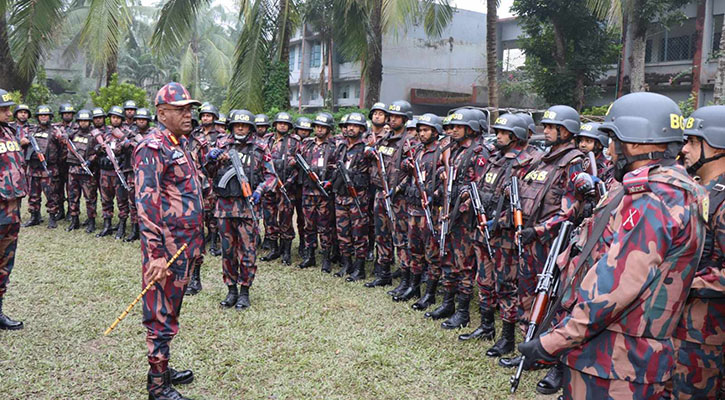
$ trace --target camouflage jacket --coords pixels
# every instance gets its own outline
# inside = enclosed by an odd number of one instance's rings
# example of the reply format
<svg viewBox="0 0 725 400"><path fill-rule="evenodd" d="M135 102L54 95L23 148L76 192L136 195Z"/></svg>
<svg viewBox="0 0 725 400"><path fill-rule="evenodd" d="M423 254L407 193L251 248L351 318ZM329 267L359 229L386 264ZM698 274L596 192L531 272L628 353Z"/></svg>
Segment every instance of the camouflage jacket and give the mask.
<svg viewBox="0 0 725 400"><path fill-rule="evenodd" d="M142 252L150 259L169 259L185 242L189 245L182 259L192 259L201 254L203 243L203 203L198 171L187 151L185 138L178 139L167 130L154 129L136 148L134 153L135 183L135 190L141 239Z"/></svg>
<svg viewBox="0 0 725 400"><path fill-rule="evenodd" d="M442 193L442 186L439 176L442 171L441 154L442 150L437 140L433 140L429 145L418 144L413 148L414 156L418 163L421 172L422 188L426 193L430 204L428 207L432 214L436 214L434 208L440 204L440 196ZM408 207L407 213L411 216L421 216L425 215L422 202L422 197L415 178L415 171L413 160L409 160L412 167L409 165L403 169L407 176L404 182L405 185L403 191Z"/></svg>
<svg viewBox="0 0 725 400"><path fill-rule="evenodd" d="M608 224L603 235L599 237L591 254L601 258L588 260L591 266L576 289L575 303L570 313L554 329L540 336L541 344L549 354L562 355L562 361L571 368L600 378L623 380L640 383L663 383L669 379L674 365L672 335L679 319L703 249L705 192L686 173L683 167L676 165L666 166L655 161L627 174L623 181L624 197L608 217Z"/></svg>
<svg viewBox="0 0 725 400"><path fill-rule="evenodd" d="M311 170L316 173L321 181L330 181L335 166L335 152L336 148L334 140L330 137L326 138L322 143L318 143L316 138L310 137L302 141L299 152L309 165ZM299 170L299 177L302 188L302 194L305 196L322 196L322 194L313 182L311 178L305 174L301 167L298 164Z"/></svg>
<svg viewBox="0 0 725 400"><path fill-rule="evenodd" d="M87 161L91 163L95 163L101 146L91 129L83 130L79 128L72 133L68 139L72 141L76 148L78 153ZM67 160L69 167L69 172L73 174L85 174L85 172L81 166L81 161L75 157L72 153L69 153Z"/></svg>
<svg viewBox="0 0 725 400"><path fill-rule="evenodd" d="M725 342L725 205L722 201L718 204L712 201L708 201L709 213L705 243L705 249L686 304L685 310L675 333L675 337L691 342L719 346L723 346ZM725 181L725 176L721 176L706 185L706 190L711 193L710 199L718 199L714 196L718 191L722 193L725 189L723 185Z"/></svg>
<svg viewBox="0 0 725 400"><path fill-rule="evenodd" d="M14 224L20 222L20 199L26 195L27 183L24 161L21 148L16 139L15 134L11 127L4 123L0 123L0 182L3 182L0 186L0 225Z"/></svg>
<svg viewBox="0 0 725 400"><path fill-rule="evenodd" d="M297 134L292 133L288 133L278 138L275 133L271 139L268 149L271 156L271 161L274 165L275 170L284 184L288 186L297 184L297 168L292 168L289 163L294 159L294 155L298 150L301 140Z"/></svg>
<svg viewBox="0 0 725 400"><path fill-rule="evenodd" d="M49 170L51 174L58 174L57 167L63 160L64 152L61 150L65 147L62 143L63 137L62 131L51 125L44 126L40 125L35 125L29 130L28 134L33 136L38 144L40 152L44 154ZM25 149L25 159L29 167L28 171L31 176L42 177L47 176L38 157L30 143Z"/></svg>

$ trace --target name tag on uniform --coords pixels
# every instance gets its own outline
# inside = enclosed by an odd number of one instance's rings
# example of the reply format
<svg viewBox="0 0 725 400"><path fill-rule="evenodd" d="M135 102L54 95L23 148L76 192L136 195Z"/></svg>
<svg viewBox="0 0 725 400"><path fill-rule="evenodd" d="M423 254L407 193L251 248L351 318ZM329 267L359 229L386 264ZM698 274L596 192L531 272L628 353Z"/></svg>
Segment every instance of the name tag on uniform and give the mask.
<svg viewBox="0 0 725 400"><path fill-rule="evenodd" d="M48 134L43 132L40 132L33 135L36 137L43 138L47 138L48 136Z"/></svg>
<svg viewBox="0 0 725 400"><path fill-rule="evenodd" d="M116 142L115 141L111 141L110 146L111 149L114 150L115 150L116 146Z"/></svg>
<svg viewBox="0 0 725 400"><path fill-rule="evenodd" d="M320 157L321 158L318 158L317 166L321 168L322 167L324 166L324 158Z"/></svg>

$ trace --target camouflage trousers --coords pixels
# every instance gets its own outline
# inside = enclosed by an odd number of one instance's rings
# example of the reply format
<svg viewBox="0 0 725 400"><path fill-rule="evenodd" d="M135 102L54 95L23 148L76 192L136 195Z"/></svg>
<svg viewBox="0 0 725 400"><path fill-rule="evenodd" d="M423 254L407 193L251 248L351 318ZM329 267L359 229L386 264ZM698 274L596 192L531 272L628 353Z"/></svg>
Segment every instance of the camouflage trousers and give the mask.
<svg viewBox="0 0 725 400"><path fill-rule="evenodd" d="M408 243L409 265L412 273L417 275L425 272L430 279L434 280L438 280L440 275L438 239L430 232L426 222L425 216L409 215L407 224L408 228Z"/></svg>
<svg viewBox="0 0 725 400"><path fill-rule="evenodd" d="M53 182L54 186L54 190L56 191L58 198L59 206L63 204L69 196L70 191L69 182L69 165L65 162L61 162L59 165L59 172L57 176L57 180ZM68 196L66 196L66 192L68 192Z"/></svg>
<svg viewBox="0 0 725 400"><path fill-rule="evenodd" d="M368 205L368 235L369 249L374 249L375 245L375 224L376 220L375 215L375 197L377 192L374 186L370 186L369 192L367 197L366 197Z"/></svg>
<svg viewBox="0 0 725 400"><path fill-rule="evenodd" d="M448 237L447 250L443 262L443 285L447 292L457 292L461 294L468 295L472 293L476 272L477 261L483 258L483 250L481 245L473 239L475 235L469 224L460 223L453 227Z"/></svg>
<svg viewBox="0 0 725 400"><path fill-rule="evenodd" d="M302 207L306 223L304 227L304 243L305 247L313 249L317 247L317 238L319 235L320 247L323 251L331 248L333 239L332 235L334 219L333 218L334 212L332 205L331 200L323 196L309 195L302 196Z"/></svg>
<svg viewBox="0 0 725 400"><path fill-rule="evenodd" d="M538 239L532 243L524 247L523 252L524 261L519 264L518 279L519 319L523 321L529 321L531 310L535 295L535 291L538 281L538 275L542 272L548 253L550 243L542 244Z"/></svg>
<svg viewBox="0 0 725 400"><path fill-rule="evenodd" d="M222 263L223 277L224 283L228 286L239 284L248 288L252 285L256 272L256 238L258 234L257 225L253 219L241 218L219 218L219 226L221 237L221 243L223 258Z"/></svg>
<svg viewBox="0 0 725 400"><path fill-rule="evenodd" d="M218 219L214 215L214 211L216 203L216 196L212 189L210 188L204 191L203 197L204 215L205 225L209 233L218 232Z"/></svg>
<svg viewBox="0 0 725 400"><path fill-rule="evenodd" d="M97 191L96 180L94 177L86 174L77 174L71 173L69 176L69 211L71 216L80 216L80 206L81 192L85 200L86 210L88 218L96 218Z"/></svg>
<svg viewBox="0 0 725 400"><path fill-rule="evenodd" d="M402 195L393 200L393 209L396 219L396 224L395 231L393 234L393 242L396 249L396 253L399 259L401 270L409 270L410 266L410 255L408 247L408 204Z"/></svg>
<svg viewBox="0 0 725 400"><path fill-rule="evenodd" d="M618 400L625 399L648 400L660 400L669 398L664 383L645 384L625 381L623 380L611 380L589 375L564 366L563 389L563 400Z"/></svg>
<svg viewBox="0 0 725 400"><path fill-rule="evenodd" d="M0 260L0 298L2 298L7 290L7 286L9 282L9 277L13 269L20 225L19 223L14 223L12 224L0 225L0 254L2 257Z"/></svg>
<svg viewBox="0 0 725 400"><path fill-rule="evenodd" d="M130 217L131 222L135 225L138 221L138 217L135 199L135 177L133 171L129 171L124 173L126 181L131 190L126 195ZM120 190L125 191L124 188Z"/></svg>
<svg viewBox="0 0 725 400"><path fill-rule="evenodd" d="M179 316L186 286L190 281L191 265L195 262L187 258L179 258L169 270L173 273L162 281L157 283L143 296L143 325L147 330L146 341L148 350L147 357L152 372L161 373L167 369L170 356L170 343L179 330ZM144 276L149 262L145 258L142 269ZM144 288L148 283L145 276L141 282Z"/></svg>
<svg viewBox="0 0 725 400"><path fill-rule="evenodd" d="M298 187L290 191L291 196L291 200L293 200L294 207L295 211L295 221L298 234L300 238L300 245L306 245L303 236L305 231L306 223L306 215L303 206L302 191L300 185Z"/></svg>
<svg viewBox="0 0 725 400"><path fill-rule="evenodd" d="M695 343L673 338L676 363L671 382L673 398L681 400L690 399L717 400L721 390L722 384L720 373L723 367L723 346L710 345Z"/></svg>
<svg viewBox="0 0 725 400"><path fill-rule="evenodd" d="M487 256L479 264L477 276L477 282L479 289L479 303L481 307L493 310L499 306L501 318L505 322L516 323L518 316L517 269L517 249L509 249L510 245L502 247L502 241L511 239L502 239L511 237L512 233L504 231L500 231L491 237L490 244L494 253L493 259Z"/></svg>
<svg viewBox="0 0 725 400"><path fill-rule="evenodd" d="M356 206L352 198L348 197L336 196L335 201L336 226L339 249L342 256L357 258L366 258L369 246L367 234L368 226L367 202L360 202L361 210ZM360 199L364 199L366 195L365 192L359 192Z"/></svg>
<svg viewBox="0 0 725 400"><path fill-rule="evenodd" d="M42 196L44 192L46 199L46 208L49 215L56 214L59 210L59 203L58 192L54 190L53 183L53 177L37 176L34 174L29 177L28 208L29 212L40 212Z"/></svg>
<svg viewBox="0 0 725 400"><path fill-rule="evenodd" d="M114 171L109 171L101 170L100 177L100 189L102 208L102 215L104 219L113 217L114 211L114 199L115 197L119 210L119 218L127 218L129 214L129 209L128 194L121 184Z"/></svg>
<svg viewBox="0 0 725 400"><path fill-rule="evenodd" d="M391 204L396 223L394 229L385 207L384 190L377 190L374 204L375 228L375 246L377 253L377 262L382 265L392 264L394 260L394 250L396 250L400 263L400 268L406 270L409 268L409 256L407 246L407 223L408 223L406 210L407 202L400 196L399 200L393 199ZM365 195L360 198L365 199Z"/></svg>
<svg viewBox="0 0 725 400"><path fill-rule="evenodd" d="M284 196L275 190L268 195L263 197L262 203L265 225L265 235L272 240L285 239L290 240L294 239L295 235L293 224L293 218L295 197L292 191L289 193L292 204L288 203Z"/></svg>

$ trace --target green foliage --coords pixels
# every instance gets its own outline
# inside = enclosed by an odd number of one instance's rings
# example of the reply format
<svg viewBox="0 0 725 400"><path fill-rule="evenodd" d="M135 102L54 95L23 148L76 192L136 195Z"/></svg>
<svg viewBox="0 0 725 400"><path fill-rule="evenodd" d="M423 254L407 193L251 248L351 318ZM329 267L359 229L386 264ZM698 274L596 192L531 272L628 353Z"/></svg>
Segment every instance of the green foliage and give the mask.
<svg viewBox="0 0 725 400"><path fill-rule="evenodd" d="M22 104L23 102L23 96L21 92L19 91L13 91L9 93L13 101L17 104Z"/></svg>
<svg viewBox="0 0 725 400"><path fill-rule="evenodd" d="M272 108L283 109L290 107L287 101L289 96L288 78L289 80L289 68L288 63L282 62L268 62L268 68L263 91L264 99L264 108L268 109Z"/></svg>
<svg viewBox="0 0 725 400"><path fill-rule="evenodd" d="M127 82L119 83L118 75L114 73L108 86L100 88L97 93L93 91L89 93L93 101L94 106L101 107L106 111L112 106L119 105L128 100L134 100L139 107L147 107L148 103L146 97L146 92L141 88Z"/></svg>
<svg viewBox="0 0 725 400"><path fill-rule="evenodd" d="M581 114L583 115L592 116L605 116L610 106L609 103L608 105L598 106L593 106L589 108L582 110Z"/></svg>
<svg viewBox="0 0 725 400"><path fill-rule="evenodd" d="M693 113L696 108L697 103L697 99L692 92L687 100L682 101L678 102L678 106L679 106L682 112L683 117L687 118Z"/></svg>
<svg viewBox="0 0 725 400"><path fill-rule="evenodd" d="M28 91L26 98L26 103L30 108L31 110L35 110L39 104L48 104L52 94L46 84L47 79L44 68L39 68L37 72L35 82L33 83Z"/></svg>
<svg viewBox="0 0 725 400"><path fill-rule="evenodd" d="M580 83L585 87L590 86L604 73L609 66L615 63L619 54L618 36L615 32L607 28L603 21L596 18L586 6L585 2L573 2L566 0L555 0L544 2L536 0L515 0L512 10L519 15L522 27L527 36L519 38L526 56L525 69L532 79L533 89L550 104L565 104L576 105L584 102L577 90ZM563 50L562 54L557 54L557 34L562 42Z"/></svg>

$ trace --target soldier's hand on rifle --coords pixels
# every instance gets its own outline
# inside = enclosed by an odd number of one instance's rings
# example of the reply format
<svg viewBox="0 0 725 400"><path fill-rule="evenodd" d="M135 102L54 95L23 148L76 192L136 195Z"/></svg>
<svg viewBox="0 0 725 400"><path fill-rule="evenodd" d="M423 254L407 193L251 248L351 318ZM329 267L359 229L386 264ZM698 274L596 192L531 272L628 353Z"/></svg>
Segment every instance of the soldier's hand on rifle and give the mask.
<svg viewBox="0 0 725 400"><path fill-rule="evenodd" d="M524 357L525 355L524 369L531 369L538 360L546 364L552 364L556 362L558 358L549 354L543 347L538 337L528 342L520 343L517 348Z"/></svg>
<svg viewBox="0 0 725 400"><path fill-rule="evenodd" d="M470 197L468 197L460 204L459 208L459 212L462 213L464 213L468 211L469 210L471 205L471 201ZM464 192L467 193L469 192Z"/></svg>
<svg viewBox="0 0 725 400"><path fill-rule="evenodd" d="M218 148L212 148L207 154L207 159L214 161L216 161L219 156L223 153L223 150Z"/></svg>
<svg viewBox="0 0 725 400"><path fill-rule="evenodd" d="M262 195L260 191L255 190L253 193L252 198L254 205L259 204Z"/></svg>
<svg viewBox="0 0 725 400"><path fill-rule="evenodd" d="M172 274L169 270L166 261L162 258L157 259L153 259L149 262L149 266L146 272L145 277L148 282L155 281L161 281Z"/></svg>
<svg viewBox="0 0 725 400"><path fill-rule="evenodd" d="M22 137L20 141L21 146L25 147L26 146L30 145L30 141L26 137Z"/></svg>
<svg viewBox="0 0 725 400"><path fill-rule="evenodd" d="M364 151L364 155L368 158L375 158L376 156L376 151L374 147L370 146L366 146Z"/></svg>
<svg viewBox="0 0 725 400"><path fill-rule="evenodd" d="M89 160L85 160L83 164L87 167L90 167L91 163Z"/></svg>
<svg viewBox="0 0 725 400"><path fill-rule="evenodd" d="M522 230L520 234L521 240L523 245L527 245L535 241L537 237L537 235L535 229L531 227ZM516 231L516 237L518 240L519 235L518 231L517 233Z"/></svg>
<svg viewBox="0 0 725 400"><path fill-rule="evenodd" d="M321 184L325 190L328 190L332 185L332 183L328 180L324 180L326 181L321 181Z"/></svg>

